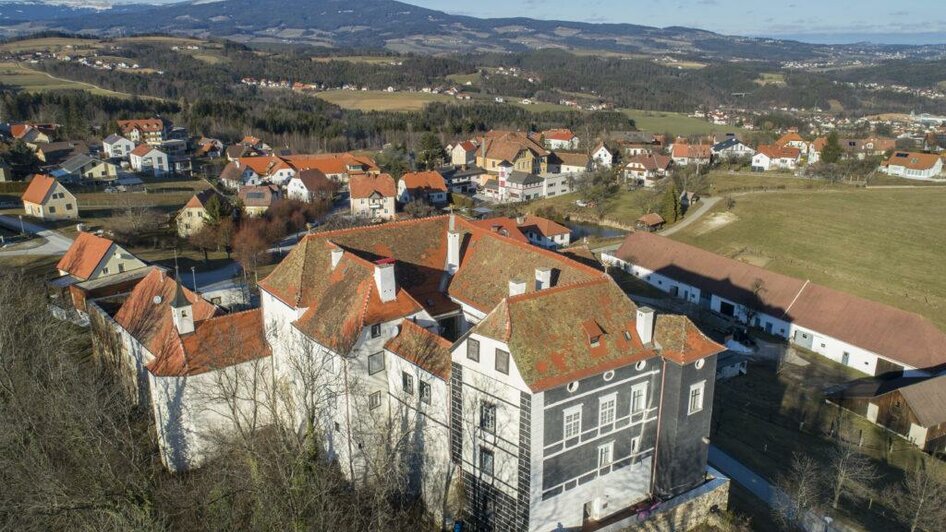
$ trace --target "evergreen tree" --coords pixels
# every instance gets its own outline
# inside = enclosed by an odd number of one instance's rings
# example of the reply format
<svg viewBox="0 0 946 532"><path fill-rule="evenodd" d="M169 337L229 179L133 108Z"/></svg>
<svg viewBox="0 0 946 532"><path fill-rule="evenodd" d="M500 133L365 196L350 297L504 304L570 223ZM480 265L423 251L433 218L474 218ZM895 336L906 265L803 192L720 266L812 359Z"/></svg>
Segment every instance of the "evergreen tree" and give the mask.
<svg viewBox="0 0 946 532"><path fill-rule="evenodd" d="M842 154L842 150L838 133L833 131L828 135L826 144L822 150L821 159L823 162L831 164L839 162Z"/></svg>
<svg viewBox="0 0 946 532"><path fill-rule="evenodd" d="M659 213L664 220L668 223L675 223L679 218L680 213L679 194L675 185L671 182L668 187L667 187L661 200Z"/></svg>
<svg viewBox="0 0 946 532"><path fill-rule="evenodd" d="M426 132L421 138L418 153L418 161L424 165L424 167L429 169L435 167L437 163L443 161L446 155L445 150L438 137L433 132Z"/></svg>

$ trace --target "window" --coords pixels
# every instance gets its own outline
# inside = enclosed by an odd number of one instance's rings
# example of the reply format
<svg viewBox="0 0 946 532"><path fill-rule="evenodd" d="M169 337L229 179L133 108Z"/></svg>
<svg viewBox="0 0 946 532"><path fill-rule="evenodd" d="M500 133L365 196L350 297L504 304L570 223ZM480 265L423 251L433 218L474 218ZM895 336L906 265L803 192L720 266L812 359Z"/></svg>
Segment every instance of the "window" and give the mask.
<svg viewBox="0 0 946 532"><path fill-rule="evenodd" d="M372 324L371 327L370 332L371 338L376 338L380 337L381 333L381 324Z"/></svg>
<svg viewBox="0 0 946 532"><path fill-rule="evenodd" d="M402 372L402 387L404 392L410 395L414 395L414 389L413 376L406 372Z"/></svg>
<svg viewBox="0 0 946 532"><path fill-rule="evenodd" d="M598 468L602 468L608 466L612 463L613 459L613 441L598 447Z"/></svg>
<svg viewBox="0 0 946 532"><path fill-rule="evenodd" d="M108 275L109 273L109 269L108 267L104 267L102 271L103 276L104 275Z"/></svg>
<svg viewBox="0 0 946 532"><path fill-rule="evenodd" d="M480 450L480 470L482 474L492 476L494 472L494 454L491 450L481 447Z"/></svg>
<svg viewBox="0 0 946 532"><path fill-rule="evenodd" d="M73 205L70 203L69 203L65 205L67 211L69 211L73 210Z"/></svg>
<svg viewBox="0 0 946 532"><path fill-rule="evenodd" d="M496 405L490 403L482 402L480 410L480 428L486 432L491 434L495 434L496 426Z"/></svg>
<svg viewBox="0 0 946 532"><path fill-rule="evenodd" d="M369 375L373 375L383 370L384 370L384 356L383 352L378 352L368 356L368 367Z"/></svg>
<svg viewBox="0 0 946 532"><path fill-rule="evenodd" d="M688 410L688 416L699 412L703 409L703 396L705 381L695 384L690 386L690 392Z"/></svg>
<svg viewBox="0 0 946 532"><path fill-rule="evenodd" d="M467 358L472 361L479 362L480 358L480 341L472 339L468 339L467 344Z"/></svg>
<svg viewBox="0 0 946 532"><path fill-rule="evenodd" d="M616 400L616 395L612 394L599 400L599 425L603 426L612 424L615 420Z"/></svg>
<svg viewBox="0 0 946 532"><path fill-rule="evenodd" d="M377 408L381 405L381 391L375 391L369 395L369 409L373 410Z"/></svg>
<svg viewBox="0 0 946 532"><path fill-rule="evenodd" d="M508 375L509 371L509 354L507 351L496 349L495 352L495 369L499 372Z"/></svg>
<svg viewBox="0 0 946 532"><path fill-rule="evenodd" d="M631 413L633 414L643 411L646 407L647 383L642 383L632 387L631 396Z"/></svg>
<svg viewBox="0 0 946 532"><path fill-rule="evenodd" d="M51 213L55 213L56 212L56 208L54 206L50 206L49 208L49 212Z"/></svg>
<svg viewBox="0 0 946 532"><path fill-rule="evenodd" d="M579 436L581 431L581 406L573 407L564 411L563 427L564 439L568 440Z"/></svg>
<svg viewBox="0 0 946 532"><path fill-rule="evenodd" d="M638 436L631 439L631 451L632 453L636 453L640 451L641 436Z"/></svg>
<svg viewBox="0 0 946 532"><path fill-rule="evenodd" d="M432 396L432 389L430 384L426 382L421 381L419 384L419 392L420 398L423 403L430 404Z"/></svg>
<svg viewBox="0 0 946 532"><path fill-rule="evenodd" d="M125 266L123 263L119 263L118 267L119 271L119 273L123 273L125 270Z"/></svg>

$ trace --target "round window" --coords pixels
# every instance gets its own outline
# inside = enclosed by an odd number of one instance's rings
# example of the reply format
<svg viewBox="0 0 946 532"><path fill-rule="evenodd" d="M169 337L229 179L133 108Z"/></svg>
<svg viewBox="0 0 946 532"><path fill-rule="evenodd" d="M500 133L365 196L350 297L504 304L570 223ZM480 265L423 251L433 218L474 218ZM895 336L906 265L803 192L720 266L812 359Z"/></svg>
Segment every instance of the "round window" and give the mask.
<svg viewBox="0 0 946 532"><path fill-rule="evenodd" d="M705 363L704 359L701 359L695 362L695 367L697 370L702 369Z"/></svg>
<svg viewBox="0 0 946 532"><path fill-rule="evenodd" d="M605 372L603 376L604 381L610 381L614 378L615 372L610 370L606 372Z"/></svg>
<svg viewBox="0 0 946 532"><path fill-rule="evenodd" d="M638 371L641 371L645 369L646 367L646 361L644 361L642 360L637 363L635 367Z"/></svg>
<svg viewBox="0 0 946 532"><path fill-rule="evenodd" d="M567 385L567 390L572 393L578 390L579 386L578 380L574 382L572 382Z"/></svg>

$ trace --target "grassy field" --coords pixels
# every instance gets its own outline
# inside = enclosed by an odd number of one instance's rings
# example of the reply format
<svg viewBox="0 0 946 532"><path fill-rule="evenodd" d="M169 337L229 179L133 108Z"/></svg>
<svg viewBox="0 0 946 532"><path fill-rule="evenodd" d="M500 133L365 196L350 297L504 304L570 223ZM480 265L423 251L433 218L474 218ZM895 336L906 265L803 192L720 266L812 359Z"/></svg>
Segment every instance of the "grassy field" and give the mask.
<svg viewBox="0 0 946 532"><path fill-rule="evenodd" d="M656 192L644 189L622 190L605 201L603 219L627 226L633 226L636 220L645 213L645 206L649 204ZM570 215L579 217L583 219L597 219L596 209L589 207L579 207L574 202L581 198L577 192L531 202L524 209L531 214L544 207L552 207L564 215Z"/></svg>
<svg viewBox="0 0 946 532"><path fill-rule="evenodd" d="M317 97L347 109L355 109L365 111L418 111L431 102L448 102L456 100L450 96L439 94L400 92L391 93L380 91L328 91L316 93Z"/></svg>
<svg viewBox="0 0 946 532"><path fill-rule="evenodd" d="M380 65L386 65L403 61L403 58L398 57L370 56L363 55L359 56L323 56L313 57L311 61L323 63L334 61L342 61L354 63L358 63Z"/></svg>
<svg viewBox="0 0 946 532"><path fill-rule="evenodd" d="M92 39L84 39L61 37L49 37L45 38L31 39L0 44L0 52L9 52L18 53L36 51L43 51L56 52L68 49L95 48L101 47L100 41Z"/></svg>
<svg viewBox="0 0 946 532"><path fill-rule="evenodd" d="M797 191L739 196L731 212L722 204L702 219L676 234L674 238L727 256L740 258L780 273L806 279L870 299L922 314L946 330L946 276L942 276L942 265L946 256L946 219L942 214L942 205L946 198L946 188L867 190L849 188L831 191Z"/></svg>
<svg viewBox="0 0 946 532"><path fill-rule="evenodd" d="M481 76L479 72L471 74L456 74L448 75L446 78L454 83L461 85L465 85L468 81L474 85L478 85L481 80Z"/></svg>
<svg viewBox="0 0 946 532"><path fill-rule="evenodd" d="M676 135L684 136L734 132L743 133L743 129L732 126L724 126L716 125L704 120L690 117L683 113L679 113L622 109L621 111L634 120L638 129L656 133L669 132Z"/></svg>
<svg viewBox="0 0 946 532"><path fill-rule="evenodd" d="M831 183L823 180L795 177L789 174L744 172L732 173L725 171L714 171L710 173L711 189L712 195L720 195L752 190L767 189L802 190L851 189L849 185Z"/></svg>
<svg viewBox="0 0 946 532"><path fill-rule="evenodd" d="M759 85L771 85L784 86L786 83L784 74L780 73L767 72L760 75L759 79L755 80Z"/></svg>
<svg viewBox="0 0 946 532"><path fill-rule="evenodd" d="M95 94L126 98L127 94L107 90L85 83L54 78L45 73L34 70L18 63L6 62L0 62L0 83L14 86L29 92L39 92L53 90L87 90Z"/></svg>

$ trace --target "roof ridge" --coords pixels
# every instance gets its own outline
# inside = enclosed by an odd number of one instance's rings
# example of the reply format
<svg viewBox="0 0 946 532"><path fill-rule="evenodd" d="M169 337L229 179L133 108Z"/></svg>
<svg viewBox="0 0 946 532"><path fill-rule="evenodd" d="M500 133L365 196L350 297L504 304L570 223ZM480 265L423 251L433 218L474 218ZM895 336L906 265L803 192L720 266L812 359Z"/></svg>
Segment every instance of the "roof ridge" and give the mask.
<svg viewBox="0 0 946 532"><path fill-rule="evenodd" d="M406 318L402 321L402 328L405 324L410 328L416 328L418 332L422 331L430 335L443 347L452 347L453 343L441 336L432 332L410 319ZM398 338L404 330L402 329L397 336L393 337L387 342L385 344Z"/></svg>
<svg viewBox="0 0 946 532"><path fill-rule="evenodd" d="M608 282L610 278L604 277L600 277L592 279L583 280L556 286L549 288L507 297L503 301L507 300L511 303L516 303L537 298L543 296L598 284L603 284Z"/></svg>
<svg viewBox="0 0 946 532"><path fill-rule="evenodd" d="M413 218L401 220L397 220L375 225L352 227L339 229L318 233L308 233L304 239L313 238L319 238L328 237L360 231L371 231L377 228L387 228L395 226L402 226L409 225L425 221L435 220L441 218L447 219L448 215L439 215L420 218Z"/></svg>

